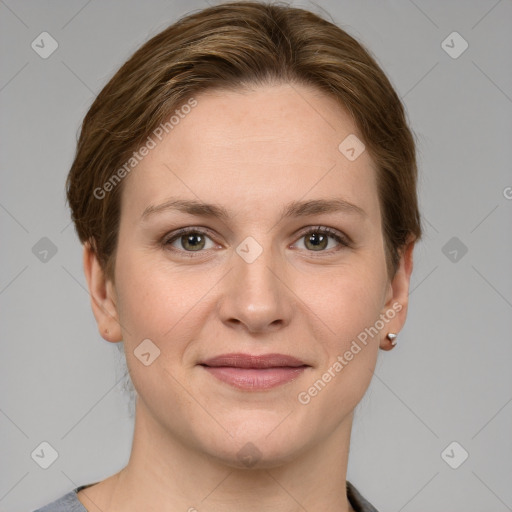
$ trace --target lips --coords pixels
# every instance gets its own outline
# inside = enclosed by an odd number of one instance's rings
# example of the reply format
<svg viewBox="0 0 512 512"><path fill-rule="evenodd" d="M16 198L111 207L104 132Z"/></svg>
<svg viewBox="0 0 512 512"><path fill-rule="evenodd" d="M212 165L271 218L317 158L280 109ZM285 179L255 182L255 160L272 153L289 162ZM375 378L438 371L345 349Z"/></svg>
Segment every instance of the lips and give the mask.
<svg viewBox="0 0 512 512"><path fill-rule="evenodd" d="M296 358L281 354L252 355L239 353L233 353L231 354L225 354L207 360L200 364L211 367L228 367L260 369L278 367L290 367L294 368L308 365Z"/></svg>
<svg viewBox="0 0 512 512"><path fill-rule="evenodd" d="M210 375L221 381L239 389L256 391L270 389L295 379L310 366L298 359L288 355L278 354L255 355L236 353L219 355L199 363Z"/></svg>

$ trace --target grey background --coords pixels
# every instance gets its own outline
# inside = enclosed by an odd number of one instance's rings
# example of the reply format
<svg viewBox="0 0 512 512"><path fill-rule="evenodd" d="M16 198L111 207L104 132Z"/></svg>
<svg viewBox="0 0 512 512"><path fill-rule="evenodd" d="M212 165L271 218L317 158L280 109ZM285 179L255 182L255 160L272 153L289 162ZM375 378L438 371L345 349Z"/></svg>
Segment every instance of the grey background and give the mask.
<svg viewBox="0 0 512 512"><path fill-rule="evenodd" d="M409 318L394 351L381 354L370 389L356 411L347 478L381 511L512 511L512 343L512 188L512 65L512 4L511 0L447 1L394 0L382 1L320 1L294 3L319 13L325 8L336 22L371 49L403 99L419 142L420 198L426 236L416 249ZM12 512L29 511L54 499L78 485L96 482L116 472L128 462L133 424L122 382L123 368L117 347L102 340L96 330L82 269L81 250L64 201L64 181L73 157L78 127L94 97L122 63L145 41L182 15L208 5L203 1L26 1L0 0L0 27L2 71L0 79L1 180L0 199L2 262L0 269L1 344L0 381L0 510ZM58 459L45 471L30 456L41 441L48 441L58 453ZM60 46L48 59L42 59L30 46L42 31L48 31ZM455 440L470 454L458 469L452 469L440 455ZM455 60L440 45L455 30L470 44L467 50ZM41 261L36 243L46 236L58 250Z"/></svg>

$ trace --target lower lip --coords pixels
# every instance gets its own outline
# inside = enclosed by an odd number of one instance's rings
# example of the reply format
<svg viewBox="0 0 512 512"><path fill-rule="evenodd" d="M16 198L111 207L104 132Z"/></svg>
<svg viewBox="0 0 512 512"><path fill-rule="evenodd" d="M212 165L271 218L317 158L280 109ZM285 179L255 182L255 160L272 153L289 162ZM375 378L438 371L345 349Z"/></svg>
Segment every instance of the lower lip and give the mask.
<svg viewBox="0 0 512 512"><path fill-rule="evenodd" d="M219 380L229 384L240 389L256 391L270 389L296 379L307 367L303 366L299 367L277 367L261 369L249 369L234 367L213 367L203 366L209 373Z"/></svg>

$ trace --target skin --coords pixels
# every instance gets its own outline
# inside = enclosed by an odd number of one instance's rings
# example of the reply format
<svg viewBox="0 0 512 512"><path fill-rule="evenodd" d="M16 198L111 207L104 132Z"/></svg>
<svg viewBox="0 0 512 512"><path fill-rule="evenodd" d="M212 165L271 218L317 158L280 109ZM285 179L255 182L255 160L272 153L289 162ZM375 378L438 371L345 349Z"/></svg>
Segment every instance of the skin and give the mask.
<svg viewBox="0 0 512 512"><path fill-rule="evenodd" d="M379 349L390 350L387 332L399 333L405 321L412 264L413 241L403 251L397 273L391 277L387 273L375 168L367 150L351 162L337 148L350 133L362 138L348 113L324 93L302 85L278 84L237 91L208 91L196 96L198 104L139 164L124 182L114 283L106 277L90 246L84 245L84 267L99 331L108 342L124 341L128 367L137 393L134 440L129 464L115 475L77 494L88 511L141 510L255 511L268 510L293 512L301 510L350 511L345 485L353 411L369 386ZM235 389L209 375L198 363L206 358L230 352L257 354L280 353L295 356L311 366L297 378L273 389L255 392ZM350 346L353 340L397 303L403 307L321 391L306 406L297 400L298 393L308 390ZM340 198L361 208L365 214L343 211L280 219L281 209L291 201ZM146 208L164 203L171 197L221 204L231 215L224 220L169 210L141 217ZM193 251L180 236L164 246L162 238L186 226L208 228L202 251ZM325 225L351 238L351 244L345 247L331 237L315 251L305 230ZM250 264L237 254L236 247L249 235L259 243L263 253ZM133 354L138 345L148 337L160 350L160 355L147 367ZM257 465L248 468L236 455L249 442L258 448Z"/></svg>

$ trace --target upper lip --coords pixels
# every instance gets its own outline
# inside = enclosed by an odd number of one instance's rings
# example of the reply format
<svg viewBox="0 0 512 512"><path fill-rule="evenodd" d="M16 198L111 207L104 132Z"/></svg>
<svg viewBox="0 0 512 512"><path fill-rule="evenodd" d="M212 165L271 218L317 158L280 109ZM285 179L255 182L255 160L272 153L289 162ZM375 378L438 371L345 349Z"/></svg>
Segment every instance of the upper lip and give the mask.
<svg viewBox="0 0 512 512"><path fill-rule="evenodd" d="M255 355L239 353L224 354L202 361L200 365L211 367L225 367L250 368L257 369L277 367L293 367L310 366L302 361L294 357L282 354L273 354Z"/></svg>

